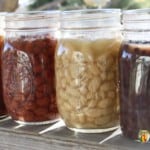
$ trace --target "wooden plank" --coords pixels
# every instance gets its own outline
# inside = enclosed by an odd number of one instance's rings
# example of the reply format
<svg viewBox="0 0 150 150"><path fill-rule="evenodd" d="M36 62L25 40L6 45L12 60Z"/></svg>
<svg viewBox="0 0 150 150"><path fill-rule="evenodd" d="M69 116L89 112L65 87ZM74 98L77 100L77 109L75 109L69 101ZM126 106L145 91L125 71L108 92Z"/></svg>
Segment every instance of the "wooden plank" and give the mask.
<svg viewBox="0 0 150 150"><path fill-rule="evenodd" d="M41 135L39 133L40 131L49 127L51 125L29 126L20 126L16 123L10 119L5 121L0 122L0 150L53 150L104 150L149 150L149 144L141 144L134 141L126 138L121 135L115 137L111 139L103 144L98 144L100 141L109 136L112 132L107 133L103 134L84 134L73 132L68 129L65 127L61 127L61 128L50 131Z"/></svg>

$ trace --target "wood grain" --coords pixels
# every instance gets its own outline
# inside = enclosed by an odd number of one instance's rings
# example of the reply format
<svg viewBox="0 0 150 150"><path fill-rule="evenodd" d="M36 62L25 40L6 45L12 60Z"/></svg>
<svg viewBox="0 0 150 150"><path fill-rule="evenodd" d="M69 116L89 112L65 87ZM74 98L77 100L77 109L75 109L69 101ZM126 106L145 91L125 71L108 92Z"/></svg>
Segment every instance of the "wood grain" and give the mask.
<svg viewBox="0 0 150 150"><path fill-rule="evenodd" d="M111 139L105 143L100 145L99 142L110 135L112 133L111 132L103 134L84 134L73 132L64 127L51 131L48 132L41 135L38 133L42 130L49 127L51 125L30 126L25 126L19 127L17 123L16 123L10 119L5 121L0 122L0 150L142 150L149 150L149 144L141 144L126 138L121 135L115 137Z"/></svg>

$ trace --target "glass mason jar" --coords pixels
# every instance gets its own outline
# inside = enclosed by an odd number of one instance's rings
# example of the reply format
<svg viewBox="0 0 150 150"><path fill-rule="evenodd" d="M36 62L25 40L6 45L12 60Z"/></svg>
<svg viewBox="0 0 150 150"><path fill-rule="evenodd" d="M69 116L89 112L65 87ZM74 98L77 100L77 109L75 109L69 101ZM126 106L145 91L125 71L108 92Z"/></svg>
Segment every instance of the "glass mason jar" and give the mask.
<svg viewBox="0 0 150 150"><path fill-rule="evenodd" d="M61 37L58 43L55 57L56 63L56 86L57 104L59 112L64 121L69 129L81 132L93 133L98 132L104 132L116 129L118 126L119 117L118 112L118 91L117 86L118 80L117 76L118 68L118 57L121 40L120 25L120 9L98 9L96 10L86 10L66 11L62 13L61 20L61 25L60 29L61 33Z"/></svg>
<svg viewBox="0 0 150 150"><path fill-rule="evenodd" d="M3 98L3 94L2 81L2 73L1 68L2 60L1 59L2 51L4 44L4 40L5 34L4 30L5 26L5 17L6 13L0 13L0 118L3 118L7 116L7 113Z"/></svg>
<svg viewBox="0 0 150 150"><path fill-rule="evenodd" d="M150 131L150 9L138 9L136 10L127 10L123 12L123 23L124 29L123 33L124 39L121 49L120 58L119 60L120 64L120 95L121 127L124 135L130 138L138 140L145 131Z"/></svg>
<svg viewBox="0 0 150 150"><path fill-rule="evenodd" d="M57 121L59 117L58 112L56 105L55 75L54 56L57 40L59 24L59 11L50 11L48 12L32 12L16 14L11 14L7 15L6 20L6 34L3 52L2 55L2 65L3 79L4 99L8 112L12 118L17 122L23 124L40 124L51 123Z"/></svg>

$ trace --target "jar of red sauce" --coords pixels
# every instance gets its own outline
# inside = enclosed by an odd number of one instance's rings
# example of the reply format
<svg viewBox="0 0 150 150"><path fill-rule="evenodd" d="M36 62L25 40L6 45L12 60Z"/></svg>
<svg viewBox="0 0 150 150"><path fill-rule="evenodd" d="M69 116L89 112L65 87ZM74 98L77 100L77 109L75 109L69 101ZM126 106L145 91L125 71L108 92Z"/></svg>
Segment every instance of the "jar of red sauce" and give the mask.
<svg viewBox="0 0 150 150"><path fill-rule="evenodd" d="M121 128L124 135L132 139L139 140L143 142L148 139L147 132L149 135L150 127L150 9L139 9L135 10L127 10L123 12L123 23L124 29L123 33L124 39L122 46L119 60L120 68L120 107L121 115L120 113L121 123ZM145 139L142 139L142 135L144 135Z"/></svg>
<svg viewBox="0 0 150 150"><path fill-rule="evenodd" d="M55 76L54 61L54 55L57 42L59 23L59 11L46 11L44 12L31 12L15 14L16 13L7 15L6 20L6 35L3 52L2 53L2 63L3 81L4 99L8 112L12 119L19 123L24 124L39 124L52 123L58 120L59 116L56 104Z"/></svg>
<svg viewBox="0 0 150 150"><path fill-rule="evenodd" d="M6 13L0 13L0 118L3 118L7 116L7 113L6 108L4 104L3 95L2 82L2 78L1 63L2 63L1 56L4 43L5 31L4 33L5 23L5 17Z"/></svg>

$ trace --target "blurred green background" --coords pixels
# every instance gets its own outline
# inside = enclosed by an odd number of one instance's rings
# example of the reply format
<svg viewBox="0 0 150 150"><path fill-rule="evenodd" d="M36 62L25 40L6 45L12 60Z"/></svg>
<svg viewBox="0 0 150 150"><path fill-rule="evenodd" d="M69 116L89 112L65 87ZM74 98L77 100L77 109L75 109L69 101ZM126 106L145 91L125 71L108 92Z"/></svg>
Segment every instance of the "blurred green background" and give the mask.
<svg viewBox="0 0 150 150"><path fill-rule="evenodd" d="M114 8L129 9L146 8L150 7L150 1L148 0L36 0L32 3L34 4L29 5L29 9L31 10L40 8L42 8L40 7L45 5L45 10L46 9L61 9L65 10L72 9L91 8ZM47 4L47 8L46 6Z"/></svg>
<svg viewBox="0 0 150 150"><path fill-rule="evenodd" d="M150 8L150 1L148 0L0 0L0 11L19 11L38 10L52 10L56 9L63 10L79 9L92 8L114 8L129 9L146 8Z"/></svg>

